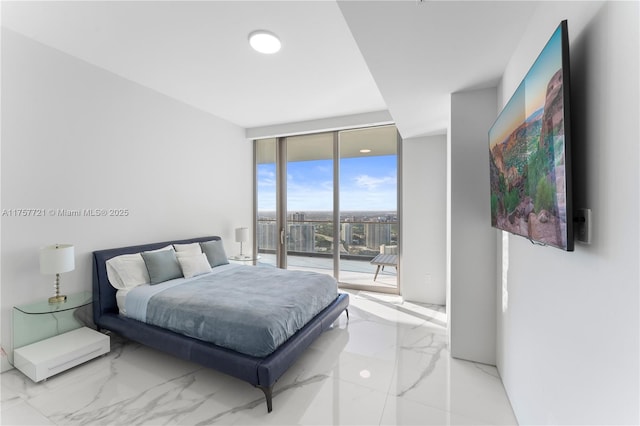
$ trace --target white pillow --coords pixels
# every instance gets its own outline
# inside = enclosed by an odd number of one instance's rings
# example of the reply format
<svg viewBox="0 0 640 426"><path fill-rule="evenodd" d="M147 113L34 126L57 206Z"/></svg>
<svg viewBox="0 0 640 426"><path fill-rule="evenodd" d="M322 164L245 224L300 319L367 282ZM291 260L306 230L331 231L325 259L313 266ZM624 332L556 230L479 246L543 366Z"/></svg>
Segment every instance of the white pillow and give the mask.
<svg viewBox="0 0 640 426"><path fill-rule="evenodd" d="M140 253L136 253L117 256L108 260L106 263L107 274L110 284L115 288L119 290L130 289L143 284L150 284L150 279L145 262ZM172 249L171 245L152 251L159 251Z"/></svg>
<svg viewBox="0 0 640 426"><path fill-rule="evenodd" d="M211 268L207 258L204 253L191 253L190 255L184 254L179 254L177 257L181 267L183 274L185 278L190 278L199 275L211 272Z"/></svg>
<svg viewBox="0 0 640 426"><path fill-rule="evenodd" d="M130 289L138 285L150 283L150 278L144 260L139 252L134 254L121 255L108 260L106 263L107 274L110 282L113 287L119 290Z"/></svg>
<svg viewBox="0 0 640 426"><path fill-rule="evenodd" d="M202 253L202 251L201 247L199 243L191 243L189 244L174 244L173 246L175 249L176 253L184 252L193 253Z"/></svg>
<svg viewBox="0 0 640 426"><path fill-rule="evenodd" d="M195 251L176 251L175 254L177 258L183 257L194 256L199 254L203 252L201 252L199 253L194 250Z"/></svg>

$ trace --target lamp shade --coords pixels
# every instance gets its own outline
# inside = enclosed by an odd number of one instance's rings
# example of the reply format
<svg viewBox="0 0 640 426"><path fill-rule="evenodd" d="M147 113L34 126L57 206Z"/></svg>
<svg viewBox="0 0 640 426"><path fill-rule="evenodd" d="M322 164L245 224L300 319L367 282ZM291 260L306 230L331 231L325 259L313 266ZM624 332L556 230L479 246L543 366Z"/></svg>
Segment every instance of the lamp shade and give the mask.
<svg viewBox="0 0 640 426"><path fill-rule="evenodd" d="M40 253L40 270L42 274L56 274L70 271L74 269L75 265L74 246L70 244L56 244L41 248Z"/></svg>
<svg viewBox="0 0 640 426"><path fill-rule="evenodd" d="M235 241L238 242L246 242L248 239L248 228L246 227L235 228Z"/></svg>

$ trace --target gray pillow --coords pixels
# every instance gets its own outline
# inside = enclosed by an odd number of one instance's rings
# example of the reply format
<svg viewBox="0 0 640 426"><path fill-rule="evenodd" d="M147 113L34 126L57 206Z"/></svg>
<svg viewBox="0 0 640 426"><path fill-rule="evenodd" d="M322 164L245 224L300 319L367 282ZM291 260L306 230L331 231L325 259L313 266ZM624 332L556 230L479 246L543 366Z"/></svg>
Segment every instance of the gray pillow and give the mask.
<svg viewBox="0 0 640 426"><path fill-rule="evenodd" d="M200 244L203 252L206 256L212 268L218 266L223 265L229 263L221 240L210 240L212 241L202 242Z"/></svg>
<svg viewBox="0 0 640 426"><path fill-rule="evenodd" d="M170 250L166 250L141 253L148 271L151 285L156 284L173 279L183 277L180 265L175 255L175 251L172 249Z"/></svg>

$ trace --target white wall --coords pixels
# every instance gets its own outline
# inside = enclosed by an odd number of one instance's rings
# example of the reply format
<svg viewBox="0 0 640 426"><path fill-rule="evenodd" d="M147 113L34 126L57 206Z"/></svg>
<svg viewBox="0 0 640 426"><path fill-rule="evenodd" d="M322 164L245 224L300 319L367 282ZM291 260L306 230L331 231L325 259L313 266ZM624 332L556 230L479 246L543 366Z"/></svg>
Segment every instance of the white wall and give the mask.
<svg viewBox="0 0 640 426"><path fill-rule="evenodd" d="M446 301L446 229L444 225L446 221L446 167L447 137L444 135L409 138L402 141L402 184L403 188L402 201L402 253L400 277L400 286L403 298L410 301L443 305Z"/></svg>
<svg viewBox="0 0 640 426"><path fill-rule="evenodd" d="M570 41L573 125L574 204L578 207L591 207L593 216L593 241L591 245L576 244L575 252L567 253L551 248L534 246L523 238L508 237L506 287L508 298L498 309L498 367L518 421L523 424L640 424L640 339L639 204L639 57L639 2L608 2L604 5L593 2L542 2L503 77L501 105L505 104L518 83L561 20L568 19Z"/></svg>
<svg viewBox="0 0 640 426"><path fill-rule="evenodd" d="M76 250L76 269L62 275L62 292L69 293L91 289L91 251L131 244L217 234L225 239L227 252L237 251L232 229L241 225L250 226L252 218L252 148L241 128L7 30L2 31L2 93L1 200L3 210L26 208L51 209L129 209L127 217L55 217L47 212L45 217L2 217L1 254L1 340L4 350L11 351L11 310L14 305L44 299L51 295L53 277L39 274L38 247L58 242L73 243Z"/></svg>
<svg viewBox="0 0 640 426"><path fill-rule="evenodd" d="M451 110L449 143L450 157L450 255L450 299L448 304L450 343L451 353L454 357L495 365L496 334L495 295L496 255L494 250L496 234L490 226L489 165L488 131L496 117L495 107L497 100L496 88L459 92L451 95Z"/></svg>

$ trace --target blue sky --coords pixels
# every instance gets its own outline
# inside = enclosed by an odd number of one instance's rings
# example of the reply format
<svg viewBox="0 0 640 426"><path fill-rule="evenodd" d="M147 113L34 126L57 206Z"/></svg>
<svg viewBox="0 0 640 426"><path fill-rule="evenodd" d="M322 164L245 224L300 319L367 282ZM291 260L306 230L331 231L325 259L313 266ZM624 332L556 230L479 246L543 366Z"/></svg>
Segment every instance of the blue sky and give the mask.
<svg viewBox="0 0 640 426"><path fill-rule="evenodd" d="M533 113L544 106L547 86L552 77L562 66L562 47L561 28L558 27L528 72L525 78L516 90L490 131L490 149L497 143L501 143L508 136Z"/></svg>
<svg viewBox="0 0 640 426"><path fill-rule="evenodd" d="M396 156L371 156L342 159L340 165L341 184L340 191L340 207L342 211L397 211L397 161ZM289 162L287 166L287 211L332 211L333 194L332 189L333 169L331 160L318 160L314 161ZM274 164L260 164L258 168L258 211L275 211L275 192L276 188Z"/></svg>

